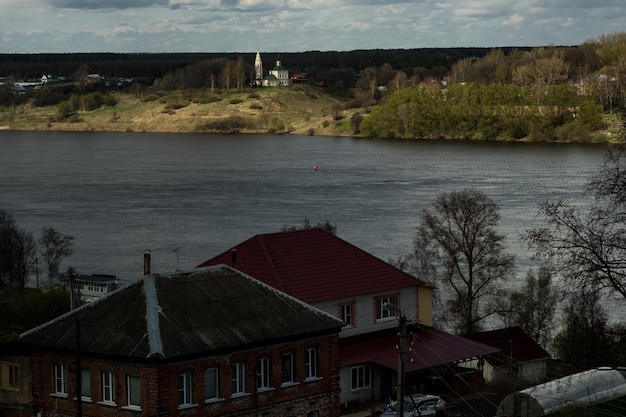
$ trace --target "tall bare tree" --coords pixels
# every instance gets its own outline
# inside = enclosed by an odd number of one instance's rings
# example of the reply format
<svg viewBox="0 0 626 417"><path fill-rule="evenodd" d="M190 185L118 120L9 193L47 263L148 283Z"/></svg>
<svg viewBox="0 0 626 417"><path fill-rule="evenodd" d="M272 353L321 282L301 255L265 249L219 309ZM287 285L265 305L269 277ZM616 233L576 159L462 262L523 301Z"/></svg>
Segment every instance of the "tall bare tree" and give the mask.
<svg viewBox="0 0 626 417"><path fill-rule="evenodd" d="M55 283L59 276L59 270L62 260L73 253L73 237L59 232L53 228L47 227L43 227L39 241L42 257L48 273L48 284L51 285Z"/></svg>
<svg viewBox="0 0 626 417"><path fill-rule="evenodd" d="M519 326L537 342L543 346L548 346L554 322L556 308L561 297L560 290L553 284L552 273L548 268L540 268L537 272L529 270L523 287L518 290L512 290L507 297L501 300L502 304L501 310L498 314L502 317L506 326Z"/></svg>
<svg viewBox="0 0 626 417"><path fill-rule="evenodd" d="M469 334L480 330L483 320L496 313L495 299L501 295L501 283L511 276L515 258L505 251L504 236L497 233L495 229L500 219L499 206L482 192L472 189L439 194L431 209L424 212L416 237L416 244L435 256L439 277L446 291L444 302L450 315L450 323L459 334Z"/></svg>
<svg viewBox="0 0 626 417"><path fill-rule="evenodd" d="M0 209L0 289L4 286L11 286L24 287L28 277L35 265L36 255L36 247L35 240L31 234L19 228L11 215L7 212Z"/></svg>
<svg viewBox="0 0 626 417"><path fill-rule="evenodd" d="M545 201L538 206L538 215L545 220L545 225L528 230L525 235L531 249L535 250L536 257L551 264L563 278L571 290L576 291L582 287L591 287L620 296L626 301L626 166L624 166L624 149L609 153L603 167L590 182L586 193L596 196L588 212L582 212L575 206L559 201Z"/></svg>

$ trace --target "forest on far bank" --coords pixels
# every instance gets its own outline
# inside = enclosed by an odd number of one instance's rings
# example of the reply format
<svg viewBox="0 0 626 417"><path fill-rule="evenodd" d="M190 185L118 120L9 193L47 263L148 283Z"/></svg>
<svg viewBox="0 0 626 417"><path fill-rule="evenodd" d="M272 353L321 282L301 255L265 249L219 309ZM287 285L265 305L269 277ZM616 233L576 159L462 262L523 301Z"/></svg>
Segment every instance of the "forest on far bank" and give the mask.
<svg viewBox="0 0 626 417"><path fill-rule="evenodd" d="M342 123L340 110L349 110L351 135L388 138L446 138L477 140L513 140L591 142L615 142L621 140L626 95L623 81L626 77L626 31L601 36L576 46L555 46L519 48L428 48L409 50L376 50L341 52L263 53L264 68L271 68L278 58L297 83L318 91L306 97L325 93L341 101L343 109L326 109L320 117L333 113L337 124ZM102 106L114 107L117 101L110 93L122 94L126 91L138 96L149 89L151 95L179 91L207 91L215 101L231 93L249 89L253 80L253 54L80 54L0 55L0 76L4 76L4 88L0 88L0 104L5 106L3 112L19 113L15 106L59 106L59 111L52 122L70 120L79 112L92 111ZM43 74L64 74L71 82L58 86L49 84L21 95L12 94L9 87L28 76L39 77ZM87 78L95 73L101 76L97 84ZM118 77L136 77L120 82Z"/></svg>

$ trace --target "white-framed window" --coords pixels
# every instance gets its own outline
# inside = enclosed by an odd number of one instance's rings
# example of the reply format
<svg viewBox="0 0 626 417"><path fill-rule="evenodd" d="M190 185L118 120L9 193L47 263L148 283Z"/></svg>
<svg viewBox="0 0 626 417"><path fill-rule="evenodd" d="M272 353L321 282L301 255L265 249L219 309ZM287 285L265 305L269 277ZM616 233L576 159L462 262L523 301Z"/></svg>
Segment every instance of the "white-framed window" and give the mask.
<svg viewBox="0 0 626 417"><path fill-rule="evenodd" d="M13 391L19 391L20 385L20 365L16 363L4 362L0 362L0 388Z"/></svg>
<svg viewBox="0 0 626 417"><path fill-rule="evenodd" d="M305 352L305 379L315 379L319 378L319 352L317 348L308 348Z"/></svg>
<svg viewBox="0 0 626 417"><path fill-rule="evenodd" d="M236 395L245 393L245 364L242 362L241 362L232 365L231 393L231 395Z"/></svg>
<svg viewBox="0 0 626 417"><path fill-rule="evenodd" d="M270 388L271 384L271 362L269 357L264 357L257 360L257 390L266 390Z"/></svg>
<svg viewBox="0 0 626 417"><path fill-rule="evenodd" d="M341 318L344 323L349 326L353 326L354 325L353 320L353 307L351 303L341 304Z"/></svg>
<svg viewBox="0 0 626 417"><path fill-rule="evenodd" d="M371 373L369 365L363 365L359 366L351 367L351 390L357 390L371 387L370 386L370 373Z"/></svg>
<svg viewBox="0 0 626 417"><path fill-rule="evenodd" d="M388 308L385 306L397 306L397 296L386 296L378 299L377 302L377 319L382 319L393 318L397 316L397 309L393 308Z"/></svg>
<svg viewBox="0 0 626 417"><path fill-rule="evenodd" d="M114 373L109 371L101 371L101 401L105 403L109 403L111 404L115 403L114 390Z"/></svg>
<svg viewBox="0 0 626 417"><path fill-rule="evenodd" d="M218 368L214 367L205 370L205 401L210 401L219 399L219 372Z"/></svg>
<svg viewBox="0 0 626 417"><path fill-rule="evenodd" d="M81 368L81 395L82 399L90 401L92 394L91 389L91 369Z"/></svg>
<svg viewBox="0 0 626 417"><path fill-rule="evenodd" d="M54 378L54 394L61 395L67 395L66 388L66 375L65 366L62 364L56 364L53 366Z"/></svg>
<svg viewBox="0 0 626 417"><path fill-rule="evenodd" d="M183 373L179 375L178 391L179 397L179 407L188 407L193 405L193 377L192 373Z"/></svg>
<svg viewBox="0 0 626 417"><path fill-rule="evenodd" d="M284 386L286 384L291 384L295 382L294 367L294 357L293 353L285 353L281 355L281 382Z"/></svg>
<svg viewBox="0 0 626 417"><path fill-rule="evenodd" d="M141 405L141 392L140 377L132 375L126 375L127 406L127 407L135 409L140 409Z"/></svg>

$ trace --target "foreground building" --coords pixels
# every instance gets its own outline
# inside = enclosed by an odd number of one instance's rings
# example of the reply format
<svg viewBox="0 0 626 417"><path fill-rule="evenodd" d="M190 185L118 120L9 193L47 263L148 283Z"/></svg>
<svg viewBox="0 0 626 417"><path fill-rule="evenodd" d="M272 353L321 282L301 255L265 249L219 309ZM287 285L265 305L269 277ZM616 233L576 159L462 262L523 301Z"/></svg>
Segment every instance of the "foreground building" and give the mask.
<svg viewBox="0 0 626 417"><path fill-rule="evenodd" d="M339 415L339 366L338 335L343 322L229 267L221 265L170 275L146 275L140 280L21 335L18 341L21 351L5 350L0 358L3 363L12 363L21 377L11 396L3 397L3 416L90 416L244 416L256 415L334 417ZM28 394L29 384L32 388L32 402L16 405L14 400Z"/></svg>
<svg viewBox="0 0 626 417"><path fill-rule="evenodd" d="M227 264L254 277L275 288L342 320L344 324L340 342L341 374L341 403L372 401L395 396L398 373L405 371L407 384L405 393L434 388L433 381L448 380L438 385L474 387L482 383L482 377L477 369L474 376L468 376L471 370L461 368L463 382L449 365L497 352L498 349L432 328L432 288L425 283L332 234L322 229L309 229L256 235L204 262L200 266ZM401 371L398 366L398 328L401 317L408 322L406 337L402 338L407 344L405 363Z"/></svg>

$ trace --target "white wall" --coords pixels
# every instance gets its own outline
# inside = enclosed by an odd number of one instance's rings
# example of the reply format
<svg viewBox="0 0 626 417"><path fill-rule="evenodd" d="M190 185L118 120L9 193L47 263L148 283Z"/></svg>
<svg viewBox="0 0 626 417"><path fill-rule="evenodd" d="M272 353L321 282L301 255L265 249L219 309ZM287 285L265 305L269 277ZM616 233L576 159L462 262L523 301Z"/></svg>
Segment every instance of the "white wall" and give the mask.
<svg viewBox="0 0 626 417"><path fill-rule="evenodd" d="M399 296L399 308L406 316L409 323L416 323L418 318L417 307L417 287L410 287L405 289L373 294L374 293L359 296L314 303L312 305L334 316L341 318L340 304L347 302L353 302L355 307L353 313L355 326L343 328L340 336L345 337L390 328L398 327L398 322L397 318L393 317L381 320L375 320L376 308L375 298L382 295L394 295Z"/></svg>

